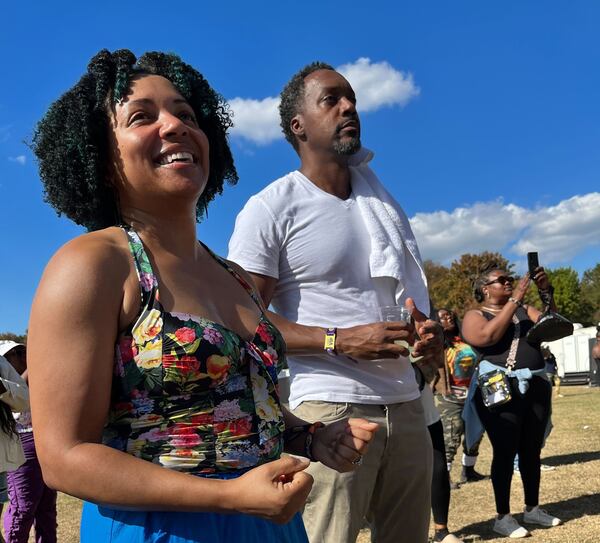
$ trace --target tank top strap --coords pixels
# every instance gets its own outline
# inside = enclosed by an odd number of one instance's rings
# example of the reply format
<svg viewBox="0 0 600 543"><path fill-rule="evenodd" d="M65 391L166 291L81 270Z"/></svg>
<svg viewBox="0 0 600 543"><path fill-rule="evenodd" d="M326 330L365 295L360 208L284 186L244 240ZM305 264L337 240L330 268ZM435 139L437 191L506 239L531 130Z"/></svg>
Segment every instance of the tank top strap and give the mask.
<svg viewBox="0 0 600 543"><path fill-rule="evenodd" d="M127 237L129 249L133 259L139 282L141 295L141 304L142 308L149 307L154 303L154 301L159 299L158 288L158 280L152 268L149 258L142 241L138 234L130 226L121 226Z"/></svg>
<svg viewBox="0 0 600 543"><path fill-rule="evenodd" d="M263 305L255 290L242 276L239 272L238 272L223 258L214 253L211 249L207 247L204 243L200 242L202 245L217 262L221 265L239 282L256 304L262 313L263 311Z"/></svg>

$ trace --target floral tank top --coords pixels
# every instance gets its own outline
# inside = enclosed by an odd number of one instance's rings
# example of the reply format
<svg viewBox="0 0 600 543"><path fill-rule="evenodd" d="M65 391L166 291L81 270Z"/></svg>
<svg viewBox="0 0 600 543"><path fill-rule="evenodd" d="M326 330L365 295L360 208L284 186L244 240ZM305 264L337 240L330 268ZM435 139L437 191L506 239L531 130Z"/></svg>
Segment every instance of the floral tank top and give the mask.
<svg viewBox="0 0 600 543"><path fill-rule="evenodd" d="M199 316L164 311L160 302L158 282L140 238L132 229L124 228L138 275L141 289L141 310L135 322L119 335L116 346L111 404L103 435L104 444L168 468L203 476L232 475L278 458L282 452L284 423L277 390L277 374L284 362L285 346L282 336L262 312L253 340L248 341L222 325ZM260 308L256 295L246 281L222 259L209 251L213 258L238 280Z"/></svg>

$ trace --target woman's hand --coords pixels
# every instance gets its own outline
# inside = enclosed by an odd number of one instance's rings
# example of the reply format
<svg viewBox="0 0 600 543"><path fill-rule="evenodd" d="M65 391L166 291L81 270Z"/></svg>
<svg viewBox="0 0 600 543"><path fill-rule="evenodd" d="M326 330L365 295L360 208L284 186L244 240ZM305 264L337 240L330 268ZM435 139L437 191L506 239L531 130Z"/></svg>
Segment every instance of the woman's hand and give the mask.
<svg viewBox="0 0 600 543"><path fill-rule="evenodd" d="M350 418L338 421L316 430L312 444L312 453L315 459L327 466L340 472L352 471L360 462L379 425L360 418Z"/></svg>
<svg viewBox="0 0 600 543"><path fill-rule="evenodd" d="M310 465L308 460L290 456L284 456L278 460L256 467L240 477L226 482L229 487L228 496L231 501L231 509L246 514L257 516L279 524L284 524L290 521L295 514L301 510L312 487L313 478L303 471Z"/></svg>
<svg viewBox="0 0 600 543"><path fill-rule="evenodd" d="M536 285L539 290L545 291L549 289L551 285L548 277L543 267L539 267L534 270L534 274L532 278Z"/></svg>
<svg viewBox="0 0 600 543"><path fill-rule="evenodd" d="M530 277L527 271L524 276L519 280L519 282L513 291L512 297L521 302L522 302L530 285L531 281Z"/></svg>

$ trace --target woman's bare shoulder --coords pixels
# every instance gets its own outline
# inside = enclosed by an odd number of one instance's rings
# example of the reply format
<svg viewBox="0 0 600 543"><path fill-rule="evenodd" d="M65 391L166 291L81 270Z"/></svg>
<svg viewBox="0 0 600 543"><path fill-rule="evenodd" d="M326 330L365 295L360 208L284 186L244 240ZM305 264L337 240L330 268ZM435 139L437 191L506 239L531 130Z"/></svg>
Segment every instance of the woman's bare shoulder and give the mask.
<svg viewBox="0 0 600 543"><path fill-rule="evenodd" d="M114 227L84 234L72 239L59 248L50 260L48 268L60 266L64 271L64 267L83 267L82 271L90 271L97 268L103 269L114 266L118 267L120 263L127 264L128 250L127 241L122 231Z"/></svg>
<svg viewBox="0 0 600 543"><path fill-rule="evenodd" d="M466 320L482 318L485 318L482 310L477 308L472 308L474 309L469 309L465 314L463 318L463 325L465 321Z"/></svg>
<svg viewBox="0 0 600 543"><path fill-rule="evenodd" d="M131 272L131 265L126 238L122 230L115 227L81 235L71 240L58 249L49 262L44 271L40 285L41 290L58 290L63 291L75 288L81 291L88 289L96 290L98 294L118 291L122 292L124 284Z"/></svg>

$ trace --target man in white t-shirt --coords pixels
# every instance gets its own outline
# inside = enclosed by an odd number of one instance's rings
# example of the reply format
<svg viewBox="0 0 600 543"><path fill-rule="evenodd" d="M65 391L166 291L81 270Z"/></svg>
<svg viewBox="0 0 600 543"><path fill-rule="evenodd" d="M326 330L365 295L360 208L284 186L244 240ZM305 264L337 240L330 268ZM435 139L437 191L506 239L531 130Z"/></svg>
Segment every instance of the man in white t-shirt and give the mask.
<svg viewBox="0 0 600 543"><path fill-rule="evenodd" d="M316 480L303 513L310 543L353 543L366 517L378 543L424 543L428 536L432 453L417 386L406 348L394 342L404 340L413 343L415 328L405 322L381 322L379 307L403 304L411 309L420 339L414 345L413 356L424 355L423 363L443 360L441 329L414 306L413 297L425 313L429 312L426 285L416 244L408 242L399 260L399 267L408 271L404 277L373 277L369 265L373 241L353 188L359 172L353 165L361 150L359 120L351 85L329 65L314 62L295 75L284 89L280 109L284 134L300 156L301 168L281 178L250 199L238 217L229 248L229 257L251 273L266 304L274 308L271 318L283 333L288 349L291 386L289 401L291 411L306 420L328 422L347 417L364 417L381 425L357 471L341 474L315 462L308 469ZM414 241L406 219L403 232ZM405 217L396 202L392 202L400 216Z"/></svg>

